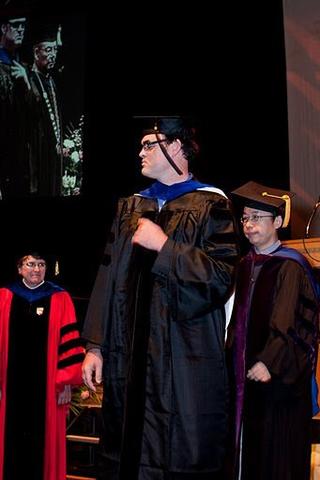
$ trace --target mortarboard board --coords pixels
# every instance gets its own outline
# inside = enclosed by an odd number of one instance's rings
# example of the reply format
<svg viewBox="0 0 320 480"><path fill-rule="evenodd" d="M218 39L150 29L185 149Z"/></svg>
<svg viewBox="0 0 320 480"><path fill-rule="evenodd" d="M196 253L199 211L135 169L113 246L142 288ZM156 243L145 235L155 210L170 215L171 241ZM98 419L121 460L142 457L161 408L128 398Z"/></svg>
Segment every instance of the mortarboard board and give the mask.
<svg viewBox="0 0 320 480"><path fill-rule="evenodd" d="M36 26L36 28L32 31L31 36L31 41L33 45L37 45L41 43L48 42L52 42L57 41L58 25L54 24L40 24Z"/></svg>
<svg viewBox="0 0 320 480"><path fill-rule="evenodd" d="M13 8L6 7L6 8L1 10L0 13L0 25L8 23L13 24L17 22L20 23L25 23L27 19L26 16L26 9L22 8Z"/></svg>
<svg viewBox="0 0 320 480"><path fill-rule="evenodd" d="M248 207L270 212L276 215L281 215L283 218L283 222L282 227L285 228L289 223L291 208L291 197L295 194L291 192L262 185L253 181L249 181L237 189L231 192L235 202Z"/></svg>
<svg viewBox="0 0 320 480"><path fill-rule="evenodd" d="M194 127L192 127L191 120L190 118L181 116L144 116L142 117L133 117L136 118L141 118L145 120L145 126L144 133L151 133L164 134L169 138L176 139L178 138L182 140L194 136Z"/></svg>
<svg viewBox="0 0 320 480"><path fill-rule="evenodd" d="M46 42L53 42L58 40L58 33L61 22L58 16L45 15L37 13L33 13L30 17L29 24L29 36L27 41L30 46L35 46L41 43Z"/></svg>

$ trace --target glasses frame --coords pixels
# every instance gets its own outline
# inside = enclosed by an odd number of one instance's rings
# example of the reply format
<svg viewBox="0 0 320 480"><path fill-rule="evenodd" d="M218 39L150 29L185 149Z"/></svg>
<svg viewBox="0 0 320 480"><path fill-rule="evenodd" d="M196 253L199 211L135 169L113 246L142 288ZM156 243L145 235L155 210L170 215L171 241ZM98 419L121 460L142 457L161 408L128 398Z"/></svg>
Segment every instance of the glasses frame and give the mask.
<svg viewBox="0 0 320 480"><path fill-rule="evenodd" d="M26 26L26 22L20 21L16 22L12 22L12 24L9 20L8 24L12 30L16 30L23 29L25 30Z"/></svg>
<svg viewBox="0 0 320 480"><path fill-rule="evenodd" d="M149 151L153 149L156 145L157 144L165 142L167 142L167 139L160 139L162 140L151 141L147 141L142 144L142 149L145 151Z"/></svg>
<svg viewBox="0 0 320 480"><path fill-rule="evenodd" d="M262 218L276 218L272 215L265 215L253 214L243 217L243 215L240 219L241 224L244 225L249 221L254 224L258 224Z"/></svg>
<svg viewBox="0 0 320 480"><path fill-rule="evenodd" d="M46 268L46 263L44 262L24 262L22 265L29 269L33 269L37 267L40 269L42 269Z"/></svg>

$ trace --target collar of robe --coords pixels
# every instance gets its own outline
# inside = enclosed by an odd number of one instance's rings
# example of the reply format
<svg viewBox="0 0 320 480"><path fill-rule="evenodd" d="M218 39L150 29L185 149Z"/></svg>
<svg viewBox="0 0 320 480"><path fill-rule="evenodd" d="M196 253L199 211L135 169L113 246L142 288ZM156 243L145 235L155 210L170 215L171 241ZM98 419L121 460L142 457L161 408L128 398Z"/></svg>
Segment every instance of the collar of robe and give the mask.
<svg viewBox="0 0 320 480"><path fill-rule="evenodd" d="M63 291L63 289L57 285L51 282L46 281L36 289L31 289L25 286L20 280L9 285L7 288L15 294L23 298L29 302L33 302L49 296L56 292Z"/></svg>
<svg viewBox="0 0 320 480"><path fill-rule="evenodd" d="M140 192L139 191L139 195L145 198L160 200L167 202L175 199L185 194L196 190L202 188L209 187L212 185L205 184L198 181L192 178L188 179L188 180L170 185L166 185L158 181L154 183L148 188Z"/></svg>

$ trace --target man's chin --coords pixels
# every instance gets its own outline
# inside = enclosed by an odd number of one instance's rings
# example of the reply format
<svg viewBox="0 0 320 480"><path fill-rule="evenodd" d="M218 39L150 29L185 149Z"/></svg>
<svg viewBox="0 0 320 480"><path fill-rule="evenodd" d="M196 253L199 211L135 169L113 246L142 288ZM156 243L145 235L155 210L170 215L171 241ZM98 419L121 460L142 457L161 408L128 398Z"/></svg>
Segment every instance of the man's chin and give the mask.
<svg viewBox="0 0 320 480"><path fill-rule="evenodd" d="M143 167L142 166L141 173L142 175L148 178L155 179L155 177L150 171L149 172L147 168Z"/></svg>

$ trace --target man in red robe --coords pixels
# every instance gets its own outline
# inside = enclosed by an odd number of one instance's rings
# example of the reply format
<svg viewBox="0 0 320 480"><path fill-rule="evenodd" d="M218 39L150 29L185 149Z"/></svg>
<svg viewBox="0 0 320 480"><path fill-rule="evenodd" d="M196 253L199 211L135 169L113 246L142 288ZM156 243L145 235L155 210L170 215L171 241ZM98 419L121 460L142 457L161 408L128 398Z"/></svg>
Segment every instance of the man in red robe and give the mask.
<svg viewBox="0 0 320 480"><path fill-rule="evenodd" d="M83 355L73 303L68 293L54 283L45 280L46 262L42 256L34 252L28 252L17 263L21 279L5 288L0 289L0 443L0 480L16 480L21 477L21 469L25 469L25 475L34 480L65 480L66 472L66 417L71 396L71 385L81 383L81 371L80 366Z"/></svg>

